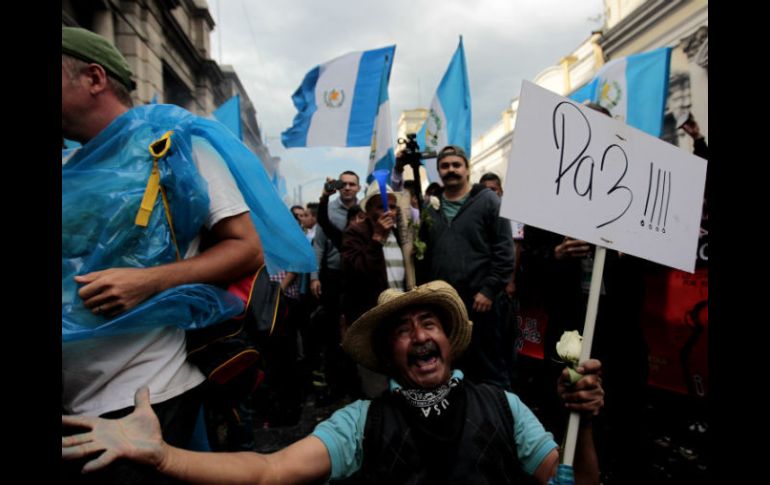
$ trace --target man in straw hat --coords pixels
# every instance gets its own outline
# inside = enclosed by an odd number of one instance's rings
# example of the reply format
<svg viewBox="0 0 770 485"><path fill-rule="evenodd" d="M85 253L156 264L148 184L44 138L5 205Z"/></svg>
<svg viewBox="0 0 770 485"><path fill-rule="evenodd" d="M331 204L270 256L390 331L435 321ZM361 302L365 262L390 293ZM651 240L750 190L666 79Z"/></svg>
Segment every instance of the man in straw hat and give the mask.
<svg viewBox="0 0 770 485"><path fill-rule="evenodd" d="M390 376L390 392L371 401L361 400L348 405L317 426L311 435L269 456L252 453L197 453L173 447L164 442L157 421L148 404L146 388L136 392L136 412L121 420L112 421L91 417L63 417L63 425L89 428L87 432L62 439L62 457L70 460L101 452L100 456L86 464L83 471L94 471L121 457L141 462L175 478L196 483L305 483L325 479L338 480L360 472L371 483L515 483L522 470L544 484L555 472L558 460L557 444L518 397L491 385L474 385L450 366L469 344L472 324L456 291L444 281L433 281L406 292L388 288L380 296L378 305L361 316L353 325L342 342L345 349L361 364ZM591 437L591 420L603 406L603 392L598 374L601 364L589 359L577 369L586 375L570 388L567 369L556 387L568 410L581 412L585 418L579 436L575 467L577 483L598 483L598 467Z"/></svg>

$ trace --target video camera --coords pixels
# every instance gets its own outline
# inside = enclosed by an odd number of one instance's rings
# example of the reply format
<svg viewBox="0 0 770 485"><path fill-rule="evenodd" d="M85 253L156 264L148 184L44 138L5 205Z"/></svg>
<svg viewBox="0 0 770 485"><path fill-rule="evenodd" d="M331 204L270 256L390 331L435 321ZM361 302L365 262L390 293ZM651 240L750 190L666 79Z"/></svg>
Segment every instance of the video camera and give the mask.
<svg viewBox="0 0 770 485"><path fill-rule="evenodd" d="M404 144L405 146L402 156L406 159L406 163L410 165L415 169L419 166L419 162L424 159L436 158L437 156L436 151L429 151L421 152L419 145L416 140L416 133L406 133L406 139L402 138L398 139L398 144Z"/></svg>
<svg viewBox="0 0 770 485"><path fill-rule="evenodd" d="M415 184L418 189L416 192L418 203L418 207L423 207L423 202L420 175L420 170L421 160L434 158L438 157L435 151L429 151L421 152L419 145L416 140L416 133L407 133L406 139L400 138L398 141L399 144L404 144L405 148L399 158L403 158L407 164L412 167Z"/></svg>

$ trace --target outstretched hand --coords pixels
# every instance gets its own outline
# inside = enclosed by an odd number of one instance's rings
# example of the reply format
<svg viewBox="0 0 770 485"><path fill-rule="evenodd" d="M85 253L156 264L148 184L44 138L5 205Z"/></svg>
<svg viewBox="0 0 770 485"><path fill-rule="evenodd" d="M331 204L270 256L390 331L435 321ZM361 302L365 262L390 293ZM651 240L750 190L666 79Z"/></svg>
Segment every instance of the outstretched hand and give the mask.
<svg viewBox="0 0 770 485"><path fill-rule="evenodd" d="M148 387L142 387L135 393L135 410L124 418L113 420L87 416L62 416L62 423L64 427L72 426L88 428L87 432L62 438L62 458L69 460L78 459L102 451L100 455L86 464L81 471L85 473L102 469L118 458L124 458L157 467L162 462L165 449L159 422L150 405L149 392Z"/></svg>
<svg viewBox="0 0 770 485"><path fill-rule="evenodd" d="M577 372L584 376L572 385L568 368L565 367L557 383L557 393L568 410L581 413L585 417L592 417L598 415L600 410L604 405L604 391L602 387L601 370L601 362L596 359L590 359L578 365Z"/></svg>

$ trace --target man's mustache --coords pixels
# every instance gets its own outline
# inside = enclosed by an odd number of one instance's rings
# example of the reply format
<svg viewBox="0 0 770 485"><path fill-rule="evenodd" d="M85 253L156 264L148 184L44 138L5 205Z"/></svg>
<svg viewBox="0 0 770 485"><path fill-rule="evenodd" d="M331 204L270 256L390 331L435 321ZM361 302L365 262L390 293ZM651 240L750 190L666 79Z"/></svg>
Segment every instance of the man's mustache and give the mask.
<svg viewBox="0 0 770 485"><path fill-rule="evenodd" d="M443 180L452 179L459 179L463 178L458 174L454 173L447 173L443 178Z"/></svg>
<svg viewBox="0 0 770 485"><path fill-rule="evenodd" d="M435 357L440 357L440 352L437 344L434 341L430 340L424 343L418 344L411 347L408 354L408 364L414 364L419 358L428 359Z"/></svg>

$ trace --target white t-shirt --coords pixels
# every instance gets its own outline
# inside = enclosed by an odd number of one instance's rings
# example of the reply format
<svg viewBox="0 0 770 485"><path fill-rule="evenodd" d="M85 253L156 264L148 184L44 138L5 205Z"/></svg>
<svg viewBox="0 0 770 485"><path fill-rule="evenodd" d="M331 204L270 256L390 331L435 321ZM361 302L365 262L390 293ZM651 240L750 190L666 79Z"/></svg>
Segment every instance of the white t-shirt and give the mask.
<svg viewBox="0 0 770 485"><path fill-rule="evenodd" d="M206 379L201 372L186 360L185 332L182 328L170 326L145 332L71 342L62 344L62 404L64 413L79 415L98 415L132 406L135 390L144 385L149 385L152 403L159 403L177 396L197 386ZM209 212L205 224L209 229L222 219L247 212L248 208L226 164L205 139L193 136L192 140L193 158L200 174L207 182L210 201ZM185 259L198 254L198 237L186 252Z"/></svg>

